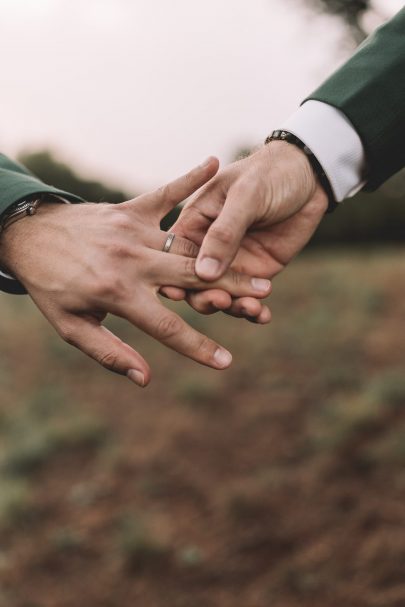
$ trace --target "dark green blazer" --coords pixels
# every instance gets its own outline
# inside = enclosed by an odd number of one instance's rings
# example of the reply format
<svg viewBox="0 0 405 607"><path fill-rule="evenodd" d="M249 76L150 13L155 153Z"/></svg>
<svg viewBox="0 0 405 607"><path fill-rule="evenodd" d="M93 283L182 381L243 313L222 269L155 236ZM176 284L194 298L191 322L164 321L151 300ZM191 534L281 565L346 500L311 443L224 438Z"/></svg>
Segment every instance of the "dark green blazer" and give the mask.
<svg viewBox="0 0 405 607"><path fill-rule="evenodd" d="M63 197L72 202L80 202L81 198L49 185L45 184L17 162L11 160L4 155L0 153L0 214L15 202L22 200L31 195L46 193L58 195Z"/></svg>
<svg viewBox="0 0 405 607"><path fill-rule="evenodd" d="M405 166L405 7L394 18L378 29L362 44L354 55L308 98L328 103L343 112L353 125L364 145L368 167L366 190L374 190L392 175Z"/></svg>

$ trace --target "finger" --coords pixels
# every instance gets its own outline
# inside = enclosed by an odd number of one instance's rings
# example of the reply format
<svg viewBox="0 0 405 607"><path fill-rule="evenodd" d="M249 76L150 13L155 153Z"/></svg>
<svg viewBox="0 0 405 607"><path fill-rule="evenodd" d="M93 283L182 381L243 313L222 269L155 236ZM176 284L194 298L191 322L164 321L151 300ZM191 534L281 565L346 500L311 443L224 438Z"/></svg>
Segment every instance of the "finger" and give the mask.
<svg viewBox="0 0 405 607"><path fill-rule="evenodd" d="M186 296L186 300L193 309L202 314L209 315L222 310L228 310L232 304L232 298L227 292L217 289L210 289L206 291L196 292L188 292Z"/></svg>
<svg viewBox="0 0 405 607"><path fill-rule="evenodd" d="M195 264L195 259L158 252L152 250L149 251L148 268L148 275L159 287L164 286L174 286L186 289L201 290L206 290L208 285L196 275ZM223 290L234 296L250 296L258 298L263 298L268 296L271 291L271 282L267 279L249 276L230 269L226 272L224 276L218 280L209 284L209 288L219 289Z"/></svg>
<svg viewBox="0 0 405 607"><path fill-rule="evenodd" d="M209 315L228 308L232 305L232 297L224 291L213 289L207 291L195 292L189 291L175 287L170 286L168 287L163 287L159 290L159 294L173 301L181 301L185 300L193 309L202 314Z"/></svg>
<svg viewBox="0 0 405 607"><path fill-rule="evenodd" d="M139 307L122 309L122 315L133 324L165 345L178 352L204 365L217 369L224 369L230 366L232 359L231 354L212 340L192 328L182 319L178 315L164 307L158 300L151 296L147 303L144 314L140 316Z"/></svg>
<svg viewBox="0 0 405 607"><path fill-rule="evenodd" d="M159 291L160 294L169 299L173 301L183 301L186 297L186 291L183 289L177 287L167 286L166 287L162 287Z"/></svg>
<svg viewBox="0 0 405 607"><path fill-rule="evenodd" d="M66 320L64 325L56 328L66 342L74 346L106 368L121 375L126 375L133 382L142 387L146 386L150 380L150 368L144 359L134 350L106 328L100 324L96 318L72 316Z"/></svg>
<svg viewBox="0 0 405 607"><path fill-rule="evenodd" d="M217 173L219 166L219 162L217 158L213 157L209 157L204 163L194 168L188 173L153 192L137 198L134 204L139 205L145 205L150 213L151 212L160 220L172 209L191 195L211 179Z"/></svg>
<svg viewBox="0 0 405 607"><path fill-rule="evenodd" d="M272 316L271 311L268 306L264 305L263 304L262 309L262 310L258 317L257 316L256 322L259 324L267 324L271 322Z"/></svg>
<svg viewBox="0 0 405 607"><path fill-rule="evenodd" d="M253 298L244 297L233 300L231 307L225 311L229 315L240 318L245 318L249 321L258 324L268 324L271 320L271 312L268 306Z"/></svg>
<svg viewBox="0 0 405 607"><path fill-rule="evenodd" d="M170 246L168 253L188 257L196 258L199 251L199 247L191 241L185 238L175 235ZM158 251L162 251L169 237L174 232L167 232L159 230L151 230L148 234L147 240L150 247Z"/></svg>
<svg viewBox="0 0 405 607"><path fill-rule="evenodd" d="M267 324L271 319L271 313L268 307L255 298L247 297L238 298L233 300L228 294L222 291L213 289L211 290L196 292L191 292L187 293L186 299L190 306L199 313L207 315L215 313L221 310L227 314L239 318L245 318L251 322L262 324Z"/></svg>
<svg viewBox="0 0 405 607"><path fill-rule="evenodd" d="M234 299L226 292L218 289L210 289L199 292L187 291L173 287L163 287L160 291L161 294L174 301L180 301L185 299L190 306L200 314L211 315L219 311L223 311L232 316L239 318L245 318L249 321L259 324L268 324L271 320L271 312L269 308L258 300L250 297L245 297Z"/></svg>
<svg viewBox="0 0 405 607"><path fill-rule="evenodd" d="M196 270L199 277L208 281L214 281L221 277L234 259L244 236L253 221L252 210L253 206L240 189L235 188L229 192L223 208L218 216L209 228L203 240L197 260Z"/></svg>

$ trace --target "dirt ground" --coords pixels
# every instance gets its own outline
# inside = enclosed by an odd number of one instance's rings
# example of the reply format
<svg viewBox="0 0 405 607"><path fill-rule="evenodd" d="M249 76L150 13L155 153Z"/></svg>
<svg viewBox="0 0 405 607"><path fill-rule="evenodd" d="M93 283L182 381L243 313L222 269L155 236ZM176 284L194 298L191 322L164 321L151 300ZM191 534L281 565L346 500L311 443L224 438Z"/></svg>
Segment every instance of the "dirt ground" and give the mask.
<svg viewBox="0 0 405 607"><path fill-rule="evenodd" d="M0 442L0 607L342 607L404 607L405 595L405 249L388 251L319 253L303 256L273 283L273 324L264 328L221 316L201 318L182 306L183 316L232 350L235 359L231 370L222 373L199 367L114 319L108 324L150 360L154 376L152 385L142 392L123 378L110 375L57 338L28 300L1 295Z"/></svg>

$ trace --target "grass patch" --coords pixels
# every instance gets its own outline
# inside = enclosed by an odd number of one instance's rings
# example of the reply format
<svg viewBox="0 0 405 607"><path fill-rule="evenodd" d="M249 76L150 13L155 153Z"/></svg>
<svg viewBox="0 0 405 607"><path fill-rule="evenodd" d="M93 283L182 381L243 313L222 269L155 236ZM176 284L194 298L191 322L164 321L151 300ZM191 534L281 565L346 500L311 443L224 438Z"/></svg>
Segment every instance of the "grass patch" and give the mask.
<svg viewBox="0 0 405 607"><path fill-rule="evenodd" d="M119 530L118 545L119 551L125 563L125 567L131 570L136 570L154 567L166 562L170 554L168 546L159 540L152 531L142 515L128 515L123 517L119 523Z"/></svg>
<svg viewBox="0 0 405 607"><path fill-rule="evenodd" d="M38 391L19 407L0 412L0 526L8 527L18 523L30 510L30 481L35 473L43 467L51 459L60 454L81 449L93 451L98 451L104 444L108 436L107 428L98 418L82 414L78 405L71 405L66 395L60 390L52 386L48 386Z"/></svg>
<svg viewBox="0 0 405 607"><path fill-rule="evenodd" d="M185 547L178 551L177 556L177 560L180 566L187 568L195 568L200 566L204 561L204 556L202 551L198 546L190 545Z"/></svg>
<svg viewBox="0 0 405 607"><path fill-rule="evenodd" d="M315 451L319 449L334 450L360 434L366 437L368 432L383 429L384 422L399 409L405 406L405 379L402 372L395 370L389 370L383 372L364 386L360 393L350 395L345 399L334 399L328 402L312 416L310 426L310 442ZM400 457L400 440L388 436L385 440ZM390 421L388 432L396 434L395 427Z"/></svg>
<svg viewBox="0 0 405 607"><path fill-rule="evenodd" d="M12 479L6 479L0 476L0 528L5 529L13 527L29 516L32 511L31 506L30 493L28 485L24 481Z"/></svg>
<svg viewBox="0 0 405 607"><path fill-rule="evenodd" d="M103 444L107 437L107 430L102 422L88 415L78 414L75 407L71 407L67 404L66 397L57 390L48 388L35 395L22 407L17 412L13 411L3 416L0 426L0 474L10 477L28 477L39 469L50 458L63 451L83 448L90 449L97 449Z"/></svg>
<svg viewBox="0 0 405 607"><path fill-rule="evenodd" d="M183 376L178 379L174 387L174 393L176 398L181 402L195 408L205 408L216 403L217 402L219 390L217 377L213 379L205 377L203 374L189 374Z"/></svg>
<svg viewBox="0 0 405 607"><path fill-rule="evenodd" d="M60 553L69 553L81 548L83 544L83 539L80 534L76 531L70 528L59 528L53 531L53 532L49 539L51 547L55 552Z"/></svg>

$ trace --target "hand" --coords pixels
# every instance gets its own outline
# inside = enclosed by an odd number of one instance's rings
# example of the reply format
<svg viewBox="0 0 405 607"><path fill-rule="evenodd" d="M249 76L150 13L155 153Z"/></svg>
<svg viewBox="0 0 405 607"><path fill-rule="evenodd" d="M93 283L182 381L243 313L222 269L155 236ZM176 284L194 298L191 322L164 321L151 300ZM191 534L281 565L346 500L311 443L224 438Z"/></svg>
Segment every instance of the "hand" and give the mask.
<svg viewBox="0 0 405 607"><path fill-rule="evenodd" d="M75 346L110 370L126 375L137 384L143 386L150 381L150 369L145 360L134 350L100 324L109 312L124 318L169 347L203 364L219 369L229 367L232 355L210 339L194 330L177 315L164 307L158 299L158 290L163 286L174 285L183 289L203 289L208 285L195 275L196 245L176 236L170 255L161 251L167 235L159 229L159 221L171 208L191 194L215 174L219 165L211 158L206 164L196 168L187 175L156 191L118 205L85 203L75 204L44 203L39 207L37 215L19 220L6 229L1 238L0 258L9 271L21 281L38 307L64 340ZM233 271L227 273L214 285L235 295L249 295L266 296L270 290L270 281L261 281L262 292L253 286L250 277L237 275Z"/></svg>
<svg viewBox="0 0 405 607"><path fill-rule="evenodd" d="M327 208L327 196L319 183L305 154L295 146L284 142L272 142L248 158L234 163L218 173L185 207L173 229L177 234L188 239L201 246L195 269L200 278L208 281L217 280L230 266L237 271L260 277L271 278L281 271L305 245L314 233ZM258 322L269 322L270 311L258 301L251 298L237 298L232 301L229 294L216 290L199 293L188 293L166 288L163 293L175 299L185 297L198 312L207 313L227 308L229 313L254 319Z"/></svg>

